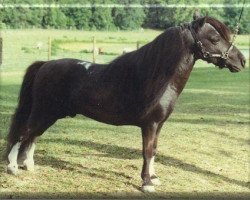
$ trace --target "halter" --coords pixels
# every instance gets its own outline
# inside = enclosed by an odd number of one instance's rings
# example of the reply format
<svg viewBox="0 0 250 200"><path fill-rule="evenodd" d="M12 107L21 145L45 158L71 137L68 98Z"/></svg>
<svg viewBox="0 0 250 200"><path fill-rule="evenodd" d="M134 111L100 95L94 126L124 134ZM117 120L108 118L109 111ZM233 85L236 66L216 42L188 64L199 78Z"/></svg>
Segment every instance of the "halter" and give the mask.
<svg viewBox="0 0 250 200"><path fill-rule="evenodd" d="M189 27L189 29L191 33L197 47L201 53L203 58L220 58L224 60L227 60L230 52L233 48L233 44L234 44L235 37L234 37L232 42L231 42L230 46L227 50L227 51L224 52L219 54L217 53L212 53L208 51L205 50L202 43L199 38L197 34L195 32L193 28L192 23L191 24Z"/></svg>
<svg viewBox="0 0 250 200"><path fill-rule="evenodd" d="M193 28L193 24L192 22L189 26L189 29L191 33L197 47L200 51L202 55L203 58L220 58L224 60L227 60L229 56L230 51L233 49L235 40L239 30L239 26L243 11L245 2L245 0L244 0L241 11L238 21L236 24L236 27L234 33L233 38L228 49L224 52L219 54L217 53L212 53L205 50L202 43L199 39L198 35L195 32Z"/></svg>

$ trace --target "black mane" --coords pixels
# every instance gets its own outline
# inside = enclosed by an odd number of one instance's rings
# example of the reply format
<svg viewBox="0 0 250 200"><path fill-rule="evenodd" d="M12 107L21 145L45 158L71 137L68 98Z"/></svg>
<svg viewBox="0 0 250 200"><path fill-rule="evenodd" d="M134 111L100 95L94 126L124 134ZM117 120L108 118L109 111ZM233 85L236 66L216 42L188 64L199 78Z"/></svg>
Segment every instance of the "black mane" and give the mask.
<svg viewBox="0 0 250 200"><path fill-rule="evenodd" d="M157 37L151 42L143 46L139 49L121 56L114 60L110 63L110 67L113 68L124 66L128 67L132 67L138 69L140 73L140 77L144 72L147 76L153 77L158 76L158 72L163 72L164 69L164 75L172 75L175 70L176 65L179 61L178 57L181 57L184 50L183 39L181 35L181 31L180 27L171 27Z"/></svg>
<svg viewBox="0 0 250 200"><path fill-rule="evenodd" d="M132 84L127 83L126 79L129 77L130 81L134 79L134 85L137 85L137 87L145 87L140 90L151 94L150 90L154 90L157 88L151 88L152 83L158 82L158 84L153 84L158 86L157 92L159 90L159 86L163 86L165 84L165 80L173 75L176 69L176 67L180 61L182 56L185 51L185 47L181 33L181 27L171 27L157 37L151 42L134 51L121 56L112 61L107 67L107 73L104 73L108 76L112 76L112 74L120 74L120 77L116 78L120 85L123 81L125 87ZM105 77L109 79L111 77ZM118 71L121 73L116 73ZM145 86L145 81L147 83Z"/></svg>

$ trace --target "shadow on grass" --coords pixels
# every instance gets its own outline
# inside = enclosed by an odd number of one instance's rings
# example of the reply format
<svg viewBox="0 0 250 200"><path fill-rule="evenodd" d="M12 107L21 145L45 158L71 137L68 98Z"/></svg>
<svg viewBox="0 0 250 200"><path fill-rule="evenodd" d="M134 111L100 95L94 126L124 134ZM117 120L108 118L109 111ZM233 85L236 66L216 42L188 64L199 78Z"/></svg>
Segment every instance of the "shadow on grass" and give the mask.
<svg viewBox="0 0 250 200"><path fill-rule="evenodd" d="M209 133L212 134L221 136L226 138L229 139L236 141L242 144L250 144L250 139L248 139L238 138L231 135L231 134L220 131L211 131L210 129Z"/></svg>
<svg viewBox="0 0 250 200"><path fill-rule="evenodd" d="M142 158L141 151L137 149L128 148L115 145L106 144L102 144L90 141L67 140L66 141L61 139L44 139L42 142L48 143L49 142L61 143L65 145L65 144L76 145L80 147L83 146L100 152L106 154L103 156L107 157L119 159L140 159ZM157 159L156 161L164 165L173 167L178 168L184 171L194 172L195 173L212 178L220 179L222 181L228 182L228 183L237 185L242 187L249 188L249 183L247 182L242 181L233 179L210 171L199 167L192 164L186 163L179 159L173 157L160 154L158 154L156 158ZM54 158L56 160L46 164L51 166L57 168L58 168L58 164L60 166L61 161ZM73 167L74 169L74 165L70 164L71 167L71 171ZM45 164L47 163L39 163L41 164ZM62 163L64 162L63 160Z"/></svg>
<svg viewBox="0 0 250 200"><path fill-rule="evenodd" d="M198 124L207 124L218 125L216 124L223 125L227 124L240 125L250 125L250 121L247 119L243 121L239 121L223 119L217 119L213 118L207 119L202 118L196 119L192 119L183 117L182 119L172 118L167 122L170 123L181 123Z"/></svg>
<svg viewBox="0 0 250 200"><path fill-rule="evenodd" d="M62 170L73 171L80 174L84 177L87 176L94 178L110 181L115 181L115 179L119 178L123 180L123 183L127 185L131 185L133 187L138 190L141 189L136 185L132 184L130 181L133 177L127 175L121 171L121 172L112 171L110 168L110 170L100 169L93 167L87 167L80 164L72 163L68 161L63 160L59 158L51 156L48 155L44 156L38 151L36 157L36 164L40 165L41 166L50 166L59 170L59 171ZM116 177L117 178L112 178L112 177Z"/></svg>

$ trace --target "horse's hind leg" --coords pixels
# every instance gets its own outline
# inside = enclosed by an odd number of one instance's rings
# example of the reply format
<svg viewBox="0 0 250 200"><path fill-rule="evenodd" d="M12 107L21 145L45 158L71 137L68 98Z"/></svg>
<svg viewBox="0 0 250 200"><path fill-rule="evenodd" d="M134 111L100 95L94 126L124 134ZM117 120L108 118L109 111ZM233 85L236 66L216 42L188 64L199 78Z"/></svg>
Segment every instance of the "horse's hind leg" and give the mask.
<svg viewBox="0 0 250 200"><path fill-rule="evenodd" d="M18 171L18 167L17 160L19 150L22 143L19 141L20 142L16 142L13 146L8 156L9 163L7 167L7 173L16 175Z"/></svg>
<svg viewBox="0 0 250 200"><path fill-rule="evenodd" d="M18 153L22 142L21 141L22 136L25 134L26 124L27 119L29 115L28 111L24 108L19 105L16 110L15 114L13 115L9 132L8 137L8 142L7 147L6 156L9 162L7 169L7 172L12 174L16 174L18 170L18 166L17 161Z"/></svg>
<svg viewBox="0 0 250 200"><path fill-rule="evenodd" d="M27 139L27 140L23 142L21 146L19 151L18 158L17 162L20 167L25 167L23 168L29 171L33 171L34 169L34 161L33 157L35 149L35 138L37 137L31 136Z"/></svg>
<svg viewBox="0 0 250 200"><path fill-rule="evenodd" d="M12 148L8 156L9 162L9 164L7 168L7 172L10 174L12 174L16 175L18 170L18 167L25 167L29 170L32 171L34 168L33 153L34 155L35 144L33 143L34 139L32 136L31 138L17 142Z"/></svg>
<svg viewBox="0 0 250 200"><path fill-rule="evenodd" d="M28 123L28 133L29 137L22 143L18 157L22 162L23 160L22 164L26 170L33 171L34 169L34 160L35 142L36 138L44 133L56 120L55 118L50 118L42 117L41 119L41 115L34 117L31 114L31 118Z"/></svg>
<svg viewBox="0 0 250 200"><path fill-rule="evenodd" d="M31 115L27 123L27 126L25 132L24 130L24 134L19 137L18 142L15 143L12 148L8 156L9 164L7 168L8 173L16 175L18 171L18 162L22 167L23 165L26 169L31 171L34 170L34 162L33 158L35 147L35 138L43 134L56 120L56 118L41 117L43 116L41 115Z"/></svg>
<svg viewBox="0 0 250 200"><path fill-rule="evenodd" d="M13 174L16 175L18 171L18 165L17 160L20 148L22 144L24 138L26 134L26 122L25 117L21 116L19 112L17 112L14 116L12 122L12 123L8 137L7 156L9 163L7 167L7 173ZM21 117L19 116L23 117L23 121L17 120Z"/></svg>
<svg viewBox="0 0 250 200"><path fill-rule="evenodd" d="M30 139L26 141L21 141L16 143L12 148L8 156L9 163L7 169L7 173L17 175L18 171L18 166L24 166L27 170L32 171L34 170L34 162L33 158L35 147L35 143L33 142L29 142L31 141Z"/></svg>

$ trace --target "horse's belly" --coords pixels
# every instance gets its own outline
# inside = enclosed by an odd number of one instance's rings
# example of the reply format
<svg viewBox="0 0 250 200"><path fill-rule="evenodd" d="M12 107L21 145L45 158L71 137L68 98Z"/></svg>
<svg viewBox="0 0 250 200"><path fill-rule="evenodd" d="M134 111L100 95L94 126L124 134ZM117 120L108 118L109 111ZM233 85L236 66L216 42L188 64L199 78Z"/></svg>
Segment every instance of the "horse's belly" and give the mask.
<svg viewBox="0 0 250 200"><path fill-rule="evenodd" d="M133 125L135 122L135 118L134 114L121 105L115 103L111 101L107 102L99 102L91 101L93 102L86 101L82 101L80 106L77 109L77 114L81 114L88 117L101 122L114 125L129 125L129 124Z"/></svg>
<svg viewBox="0 0 250 200"><path fill-rule="evenodd" d="M95 120L101 122L108 124L115 125L133 125L136 123L130 119L132 118L127 117L129 116L127 115L120 114L114 113L110 113L104 112L100 110L90 109L86 109L82 112L80 113L78 113Z"/></svg>

